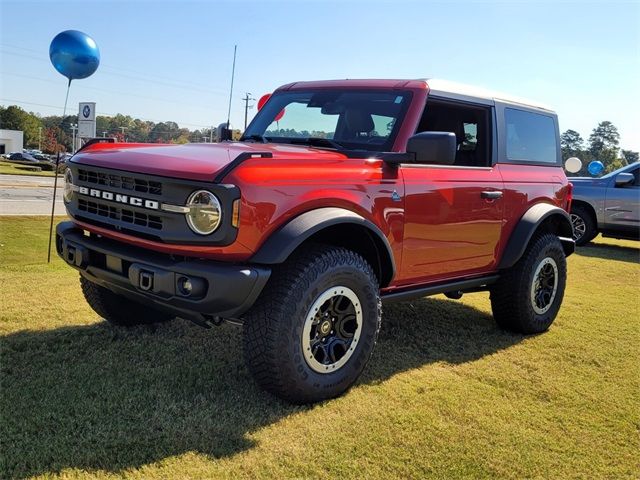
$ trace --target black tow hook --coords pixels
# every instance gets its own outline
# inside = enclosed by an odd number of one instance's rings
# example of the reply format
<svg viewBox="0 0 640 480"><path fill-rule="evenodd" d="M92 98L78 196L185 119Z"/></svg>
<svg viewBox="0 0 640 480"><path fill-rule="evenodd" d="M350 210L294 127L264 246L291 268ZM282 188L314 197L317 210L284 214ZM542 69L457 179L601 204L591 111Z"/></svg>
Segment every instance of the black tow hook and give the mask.
<svg viewBox="0 0 640 480"><path fill-rule="evenodd" d="M203 313L204 322L209 328L213 326L219 326L223 324L224 323L224 319L222 317L204 314Z"/></svg>
<svg viewBox="0 0 640 480"><path fill-rule="evenodd" d="M216 326L220 326L225 323L234 325L239 326L243 326L244 322L240 319L234 318L228 318L205 314L201 314L201 320L190 319L197 324L205 328L210 328Z"/></svg>
<svg viewBox="0 0 640 480"><path fill-rule="evenodd" d="M462 298L463 294L463 292L461 291L451 291L449 292L445 292L444 294L447 298L456 300Z"/></svg>

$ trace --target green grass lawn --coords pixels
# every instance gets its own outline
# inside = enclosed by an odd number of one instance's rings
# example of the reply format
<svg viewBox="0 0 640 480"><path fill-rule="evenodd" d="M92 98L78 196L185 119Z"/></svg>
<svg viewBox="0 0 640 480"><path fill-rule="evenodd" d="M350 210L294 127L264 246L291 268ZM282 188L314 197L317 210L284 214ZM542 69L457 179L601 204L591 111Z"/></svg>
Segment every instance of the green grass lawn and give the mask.
<svg viewBox="0 0 640 480"><path fill-rule="evenodd" d="M54 171L42 171L38 172L23 170L16 167L23 166L23 165L4 161L0 161L0 174L26 175L35 176L39 176L54 177Z"/></svg>
<svg viewBox="0 0 640 480"><path fill-rule="evenodd" d="M92 312L82 298L76 272L57 259L46 266L47 219L0 217L0 477L127 478L473 478L640 478L640 360L639 243L602 239L569 258L569 284L559 318L546 334L526 337L499 331L491 318L487 293L471 294L456 302L440 296L385 308L379 343L361 381L343 397L310 407L290 406L258 390L242 363L240 327L227 325L207 331L180 319L160 326L124 330L110 327Z"/></svg>

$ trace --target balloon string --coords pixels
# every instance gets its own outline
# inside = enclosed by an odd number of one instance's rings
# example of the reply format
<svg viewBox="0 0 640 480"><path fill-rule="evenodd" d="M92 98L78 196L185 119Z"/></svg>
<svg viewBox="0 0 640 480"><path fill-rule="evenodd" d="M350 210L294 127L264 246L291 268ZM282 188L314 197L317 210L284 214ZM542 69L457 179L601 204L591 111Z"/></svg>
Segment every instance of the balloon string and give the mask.
<svg viewBox="0 0 640 480"><path fill-rule="evenodd" d="M60 150L58 147L56 141L56 149L57 151L55 168L54 175L54 184L52 204L50 223L49 237L47 257L47 263L50 263L51 257L51 248L53 228L53 224L55 212L56 194L57 190L58 170L60 159ZM69 78L61 122L59 127L62 129L65 119L70 87L72 79ZM72 145L72 153L74 147Z"/></svg>
<svg viewBox="0 0 640 480"><path fill-rule="evenodd" d="M63 116L62 120L61 125L63 124L65 115L66 115L66 111L68 100L71 82L73 80L70 78L69 77L68 84L65 99L65 101L63 111Z"/></svg>

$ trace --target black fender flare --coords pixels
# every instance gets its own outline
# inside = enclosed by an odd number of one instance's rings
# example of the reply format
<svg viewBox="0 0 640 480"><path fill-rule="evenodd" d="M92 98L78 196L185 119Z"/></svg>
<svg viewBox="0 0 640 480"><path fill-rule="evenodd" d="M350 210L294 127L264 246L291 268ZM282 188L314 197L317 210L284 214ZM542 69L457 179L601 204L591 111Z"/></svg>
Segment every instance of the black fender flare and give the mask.
<svg viewBox="0 0 640 480"><path fill-rule="evenodd" d="M531 239L538 228L544 221L554 220L554 233L560 238L566 257L575 251L575 243L572 237L573 233L573 229L570 216L566 211L556 206L544 203L539 203L529 208L521 218L513 231L504 251L498 267L500 269L504 269L512 267L523 255Z"/></svg>
<svg viewBox="0 0 640 480"><path fill-rule="evenodd" d="M281 264L304 242L315 234L327 228L340 224L350 224L365 227L371 235L377 246L383 246L382 251L378 251L380 256L385 255L384 260L388 261L391 269L389 278L381 279L381 284L388 284L395 275L396 269L394 258L391 247L385 235L375 224L357 213L343 208L333 207L324 207L305 212L294 218L274 232L261 246L251 259L251 263L268 264Z"/></svg>

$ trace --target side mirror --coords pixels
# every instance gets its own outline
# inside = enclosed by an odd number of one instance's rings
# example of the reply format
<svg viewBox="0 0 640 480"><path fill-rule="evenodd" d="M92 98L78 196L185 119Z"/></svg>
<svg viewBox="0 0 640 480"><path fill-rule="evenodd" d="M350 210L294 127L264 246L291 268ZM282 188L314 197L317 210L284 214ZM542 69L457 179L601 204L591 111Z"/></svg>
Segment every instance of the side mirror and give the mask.
<svg viewBox="0 0 640 480"><path fill-rule="evenodd" d="M216 139L217 143L232 139L231 130L231 128L227 128L229 125L225 122L226 123L222 123L217 127L216 132Z"/></svg>
<svg viewBox="0 0 640 480"><path fill-rule="evenodd" d="M449 165L453 165L455 162L457 143L455 134L451 132L444 132L429 131L416 134L408 139L407 146L407 152L415 155L414 163L440 164Z"/></svg>
<svg viewBox="0 0 640 480"><path fill-rule="evenodd" d="M635 182L635 177L633 174L624 172L616 175L615 180L615 186L618 187L625 187L631 185Z"/></svg>

